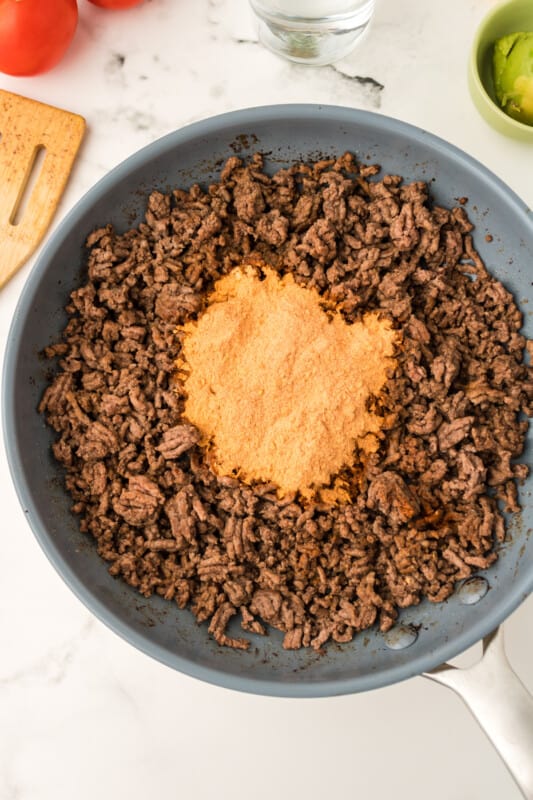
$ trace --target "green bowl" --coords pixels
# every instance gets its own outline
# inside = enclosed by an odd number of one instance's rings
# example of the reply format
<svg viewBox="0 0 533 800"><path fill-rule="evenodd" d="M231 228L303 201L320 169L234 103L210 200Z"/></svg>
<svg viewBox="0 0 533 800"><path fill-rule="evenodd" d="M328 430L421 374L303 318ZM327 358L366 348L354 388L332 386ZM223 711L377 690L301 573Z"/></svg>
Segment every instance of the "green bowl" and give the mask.
<svg viewBox="0 0 533 800"><path fill-rule="evenodd" d="M519 140L533 142L533 126L511 118L499 107L494 88L492 69L492 61L493 47L496 40L505 35L520 31L533 31L533 0L509 0L494 8L483 20L476 33L471 50L468 69L468 80L471 96L479 112L490 125L501 133Z"/></svg>

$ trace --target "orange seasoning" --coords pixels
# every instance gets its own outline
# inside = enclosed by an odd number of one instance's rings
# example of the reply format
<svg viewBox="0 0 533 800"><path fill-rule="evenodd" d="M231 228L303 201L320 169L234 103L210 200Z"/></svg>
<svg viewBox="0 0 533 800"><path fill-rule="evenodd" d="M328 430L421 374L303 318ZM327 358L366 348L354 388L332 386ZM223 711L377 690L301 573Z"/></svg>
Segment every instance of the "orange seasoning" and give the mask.
<svg viewBox="0 0 533 800"><path fill-rule="evenodd" d="M387 320L372 312L356 323L349 325L338 312L324 311L324 300L316 290L298 286L290 273L281 278L272 269L242 266L220 279L208 299L207 308L197 321L182 325L183 347L178 367L182 374L186 396L184 416L201 431L202 443L210 450L213 469L220 475L236 475L244 481L272 481L278 485L280 496L298 490L305 496L312 496L318 488L327 486L340 469L354 462L354 449L373 450L382 418L368 410L370 398L378 394L394 364L393 353L398 334Z"/></svg>

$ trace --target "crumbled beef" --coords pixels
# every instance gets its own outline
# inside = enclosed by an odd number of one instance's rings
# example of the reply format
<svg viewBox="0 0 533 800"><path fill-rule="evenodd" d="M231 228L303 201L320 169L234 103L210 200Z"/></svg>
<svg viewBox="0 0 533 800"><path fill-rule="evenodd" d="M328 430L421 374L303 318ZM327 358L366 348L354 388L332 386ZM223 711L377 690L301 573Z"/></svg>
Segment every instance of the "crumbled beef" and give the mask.
<svg viewBox="0 0 533 800"><path fill-rule="evenodd" d="M465 417L456 419L449 423L442 423L438 430L438 434L439 447L441 451L445 451L463 441L468 435L475 417Z"/></svg>
<svg viewBox="0 0 533 800"><path fill-rule="evenodd" d="M134 476L129 479L128 488L123 490L113 504L114 511L128 523L135 526L155 520L158 509L163 501L163 496L157 485L145 476Z"/></svg>
<svg viewBox="0 0 533 800"><path fill-rule="evenodd" d="M286 240L289 227L289 222L287 218L281 215L276 208L260 218L257 224L257 234L260 239L273 246L281 246Z"/></svg>
<svg viewBox="0 0 533 800"><path fill-rule="evenodd" d="M177 425L172 428L167 430L163 435L161 442L156 449L159 450L165 459L175 459L199 442L199 431L191 425Z"/></svg>
<svg viewBox="0 0 533 800"><path fill-rule="evenodd" d="M155 312L157 318L169 323L178 324L187 316L198 311L201 307L202 303L201 297L189 286L181 286L177 283L168 283L159 288L155 301Z"/></svg>
<svg viewBox="0 0 533 800"><path fill-rule="evenodd" d="M389 471L385 471L372 480L368 489L367 498L367 508L380 512L393 524L404 523L418 514L420 509L418 501L399 474Z"/></svg>
<svg viewBox="0 0 533 800"><path fill-rule="evenodd" d="M284 648L323 647L327 641L348 642L359 631L377 623L383 632L393 625L399 610L427 598L438 603L450 596L457 581L493 563L506 532L501 509L518 510L517 482L527 477L527 466L515 462L523 450L527 424L521 414L533 415L533 372L524 360L525 339L520 335L522 317L510 293L488 273L473 246L472 226L463 207L447 210L431 203L426 183L404 184L398 175L377 176L377 165L360 166L349 153L336 160L294 165L268 177L258 154L246 165L236 156L228 160L216 185L151 194L144 223L122 235L108 225L89 234L86 284L71 294L62 341L46 348L45 355L58 359L58 367L38 407L58 434L52 453L66 470L66 483L83 531L93 536L110 570L148 597L154 593L191 610L221 645L246 649L248 640L227 634L228 622L238 614L244 631L262 636L269 625L282 631ZM275 484L244 485L235 477L220 477L212 470L198 431L183 418L183 392L176 366L181 344L176 326L198 317L216 280L250 257L283 273L291 271L300 285L316 289L352 323L371 310L389 319L402 336L396 366L375 405L383 417L383 431L375 454L354 453L354 465L342 472L352 500L334 505L296 495L279 499Z"/></svg>

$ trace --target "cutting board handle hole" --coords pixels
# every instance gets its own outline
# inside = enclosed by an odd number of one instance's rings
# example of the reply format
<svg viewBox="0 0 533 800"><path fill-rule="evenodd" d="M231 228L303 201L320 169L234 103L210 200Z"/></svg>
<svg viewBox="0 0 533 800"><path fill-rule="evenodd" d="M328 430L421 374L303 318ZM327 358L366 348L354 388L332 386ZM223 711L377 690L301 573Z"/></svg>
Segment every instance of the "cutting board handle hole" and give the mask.
<svg viewBox="0 0 533 800"><path fill-rule="evenodd" d="M9 221L11 225L16 226L22 221L32 193L40 175L46 155L46 148L42 145L36 146L30 159L25 177L20 188L19 193L14 205Z"/></svg>

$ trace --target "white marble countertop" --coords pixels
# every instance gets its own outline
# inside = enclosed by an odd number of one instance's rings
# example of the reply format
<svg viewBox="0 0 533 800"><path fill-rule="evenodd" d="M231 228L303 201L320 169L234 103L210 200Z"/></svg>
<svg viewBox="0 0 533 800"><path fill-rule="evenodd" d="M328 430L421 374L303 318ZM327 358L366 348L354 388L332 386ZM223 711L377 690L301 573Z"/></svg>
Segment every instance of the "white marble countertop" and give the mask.
<svg viewBox="0 0 533 800"><path fill-rule="evenodd" d="M3 554L0 587L0 800L92 800L96 797L142 800L147 797L220 798L375 798L422 800L518 800L519 794L507 772L460 700L448 691L419 678L368 694L312 701L279 700L244 695L210 686L172 671L133 649L93 618L59 579L36 543L15 497L3 448L0 452ZM54 224L99 177L129 154L163 134L192 121L234 108L290 101L328 102L377 111L409 121L449 140L488 165L533 206L533 148L505 138L491 130L478 115L469 98L465 81L466 56L476 25L491 4L489 0L381 0L370 35L350 56L333 67L310 69L281 61L258 45L245 0L151 0L128 12L107 13L80 0L81 21L75 42L62 64L45 76L23 79L0 76L0 87L80 113L87 118L88 132ZM533 596L505 623L509 656L524 683L533 691ZM0 292L0 339L4 344L15 304L34 259ZM375 79L376 84L359 81L356 76Z"/></svg>

